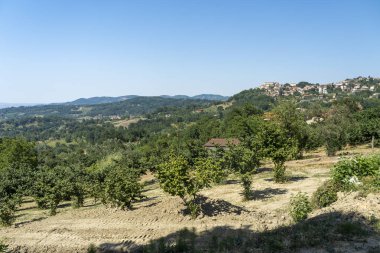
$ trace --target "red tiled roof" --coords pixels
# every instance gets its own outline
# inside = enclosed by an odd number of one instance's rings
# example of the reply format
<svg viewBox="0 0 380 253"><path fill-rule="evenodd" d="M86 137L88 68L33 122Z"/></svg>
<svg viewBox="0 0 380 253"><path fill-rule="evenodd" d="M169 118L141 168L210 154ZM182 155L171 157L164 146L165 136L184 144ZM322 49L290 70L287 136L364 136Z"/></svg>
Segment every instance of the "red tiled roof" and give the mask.
<svg viewBox="0 0 380 253"><path fill-rule="evenodd" d="M204 143L204 147L227 147L230 145L239 145L240 143L239 139L235 138L230 138L226 139L222 138L211 138L205 145Z"/></svg>

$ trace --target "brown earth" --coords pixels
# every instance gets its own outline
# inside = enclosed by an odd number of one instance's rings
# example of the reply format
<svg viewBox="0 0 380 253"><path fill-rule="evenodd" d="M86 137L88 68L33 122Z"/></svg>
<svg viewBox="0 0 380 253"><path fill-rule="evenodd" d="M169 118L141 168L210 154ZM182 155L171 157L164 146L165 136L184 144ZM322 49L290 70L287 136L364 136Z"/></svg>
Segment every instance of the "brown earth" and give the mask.
<svg viewBox="0 0 380 253"><path fill-rule="evenodd" d="M195 228L197 233L217 227L226 226L233 228L248 228L253 231L267 231L293 224L287 212L290 197L300 191L305 192L310 196L329 176L330 168L340 157L327 157L320 151L306 155L304 160L291 161L286 164L290 180L286 183L282 184L273 183L272 179L271 164L266 165L254 177L253 184L254 192L252 201L242 201L241 188L238 181L232 178L224 183L205 190L200 193L206 198L202 216L194 220L183 214L184 206L179 198L167 195L160 188L153 175L149 174L143 177L147 184L144 194L148 197L135 204L133 210L125 211L109 208L99 204L93 204L91 200L87 200L84 208L72 209L68 203L62 204L56 216L49 217L46 211L37 209L35 203L30 200L25 201L18 212L17 220L14 226L0 229L0 236L15 252L85 252L90 244L99 245L104 249L110 248L120 250L126 250L134 245L144 245L155 239L174 233L183 228ZM343 213L356 212L368 218L380 218L380 195L371 194L366 197L360 197L354 194L340 195L339 201L327 208L313 211L311 218L323 213L338 211ZM364 154L374 152L366 147L349 148L344 154L348 156L359 153ZM342 242L337 247L344 252L362 252L351 250L353 245ZM380 246L380 238L372 237L366 242L371 246ZM325 252L318 249L304 249L300 252Z"/></svg>

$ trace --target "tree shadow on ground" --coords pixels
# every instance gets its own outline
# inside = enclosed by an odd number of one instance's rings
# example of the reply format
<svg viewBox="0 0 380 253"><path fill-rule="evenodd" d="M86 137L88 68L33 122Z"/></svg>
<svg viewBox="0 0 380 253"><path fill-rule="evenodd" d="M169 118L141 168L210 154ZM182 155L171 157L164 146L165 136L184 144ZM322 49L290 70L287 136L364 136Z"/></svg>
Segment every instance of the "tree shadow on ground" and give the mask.
<svg viewBox="0 0 380 253"><path fill-rule="evenodd" d="M284 182L284 183L291 182L296 182L309 178L305 176L287 176L285 181ZM272 178L265 178L267 179L263 179L268 182L272 182L275 180Z"/></svg>
<svg viewBox="0 0 380 253"><path fill-rule="evenodd" d="M24 225L39 221L43 220L49 217L38 217L40 218L35 218L27 221L19 222L15 223L14 225L16 228Z"/></svg>
<svg viewBox="0 0 380 253"><path fill-rule="evenodd" d="M228 184L240 184L240 180L232 179L228 179L230 180L226 180L225 179L224 184L230 185Z"/></svg>
<svg viewBox="0 0 380 253"><path fill-rule="evenodd" d="M207 197L202 195L198 195L196 200L196 204L198 204L200 208L200 215L211 217L212 217L224 214L232 214L239 215L243 212L247 212L248 211L243 208L232 204L231 203L224 200L218 199L211 199ZM191 213L189 209L190 208L186 208L180 211L183 213L181 214L186 215L190 215Z"/></svg>
<svg viewBox="0 0 380 253"><path fill-rule="evenodd" d="M272 168L266 167L262 167L257 169L257 173L271 172L274 170Z"/></svg>
<svg viewBox="0 0 380 253"><path fill-rule="evenodd" d="M27 207L21 207L16 210L18 211L25 211L35 209L38 207L36 206L31 206Z"/></svg>
<svg viewBox="0 0 380 253"><path fill-rule="evenodd" d="M287 179L288 182L297 182L308 178L310 177L302 176L289 176Z"/></svg>
<svg viewBox="0 0 380 253"><path fill-rule="evenodd" d="M246 211L245 209L239 206L234 205L224 200L218 199L211 199L201 195L200 194L197 198L196 203L200 205L200 213L204 215L205 216L210 216L208 217L216 216L222 214L233 214L240 215L241 213ZM186 213L190 210L185 210Z"/></svg>
<svg viewBox="0 0 380 253"><path fill-rule="evenodd" d="M322 156L318 154L307 154L309 155L305 155L301 157L298 159L296 160L300 160L303 161L301 160L316 159L321 158Z"/></svg>
<svg viewBox="0 0 380 253"><path fill-rule="evenodd" d="M250 199L257 200L261 200L270 198L276 195L279 195L284 194L288 192L288 190L279 188L266 188L262 190L254 190L251 192Z"/></svg>
<svg viewBox="0 0 380 253"><path fill-rule="evenodd" d="M159 182L157 179L153 179L145 181L143 183L144 186L148 186L153 185Z"/></svg>
<svg viewBox="0 0 380 253"><path fill-rule="evenodd" d="M66 208L72 206L72 205L71 201L70 203L63 203L58 205L57 208Z"/></svg>
<svg viewBox="0 0 380 253"><path fill-rule="evenodd" d="M376 220L369 220L355 213L345 214L338 212L325 213L293 225L284 226L271 230L260 232L254 231L248 226L238 229L227 226L220 226L204 231L198 233L194 230L183 229L145 244L139 244L132 241L125 241L121 243L105 243L98 246L97 252L122 252L145 253L169 253L222 252L261 252L265 253L280 252L286 253L303 251L312 252L352 252L352 248L359 252L379 252L380 248L380 231L376 229Z"/></svg>
<svg viewBox="0 0 380 253"><path fill-rule="evenodd" d="M95 202L91 203L88 203L83 206L84 207L89 207L87 208L92 207L99 206L103 203L99 202Z"/></svg>
<svg viewBox="0 0 380 253"><path fill-rule="evenodd" d="M144 197L139 200L136 200L135 203L140 203L149 201L154 200L158 198L158 196L153 196L155 197Z"/></svg>
<svg viewBox="0 0 380 253"><path fill-rule="evenodd" d="M152 203L145 203L153 200L154 200L158 198L159 197L156 196L152 197L143 197L142 199L134 201L134 203L140 203L147 204L140 207L151 207L155 206L162 201L156 201Z"/></svg>

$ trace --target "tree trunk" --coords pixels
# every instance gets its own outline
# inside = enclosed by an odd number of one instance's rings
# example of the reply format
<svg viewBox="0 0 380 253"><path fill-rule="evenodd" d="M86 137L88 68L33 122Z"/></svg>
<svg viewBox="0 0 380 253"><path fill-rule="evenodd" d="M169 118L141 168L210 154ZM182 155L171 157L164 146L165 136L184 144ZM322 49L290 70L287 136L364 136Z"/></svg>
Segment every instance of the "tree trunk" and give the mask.
<svg viewBox="0 0 380 253"><path fill-rule="evenodd" d="M374 134L372 137L371 145L372 151L374 148L375 138Z"/></svg>

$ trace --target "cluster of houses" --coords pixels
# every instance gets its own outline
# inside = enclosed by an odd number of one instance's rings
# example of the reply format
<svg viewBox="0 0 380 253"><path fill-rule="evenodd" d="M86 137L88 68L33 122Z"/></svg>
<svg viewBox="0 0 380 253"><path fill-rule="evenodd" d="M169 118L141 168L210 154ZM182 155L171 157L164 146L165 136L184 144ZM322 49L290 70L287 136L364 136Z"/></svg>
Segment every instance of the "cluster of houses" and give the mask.
<svg viewBox="0 0 380 253"><path fill-rule="evenodd" d="M260 86L258 88L264 91L268 95L272 97L283 96L291 96L295 95L300 96L305 98L315 96L317 95L322 96L328 94L335 94L338 92L343 92L347 93L352 94L359 92L367 91L371 92L373 97L379 97L380 93L376 91L380 90L380 78L363 77L359 77L354 79L349 79L342 81L334 83L324 84L314 84L306 82L281 84L278 82L266 82Z"/></svg>

